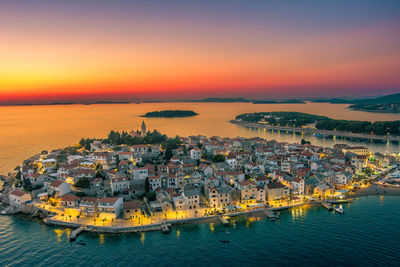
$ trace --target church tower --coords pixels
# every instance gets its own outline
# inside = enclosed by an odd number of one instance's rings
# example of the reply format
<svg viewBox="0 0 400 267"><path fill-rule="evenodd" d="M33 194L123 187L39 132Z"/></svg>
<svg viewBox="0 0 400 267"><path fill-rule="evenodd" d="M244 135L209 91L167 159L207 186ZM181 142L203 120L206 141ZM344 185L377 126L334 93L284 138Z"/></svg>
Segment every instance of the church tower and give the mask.
<svg viewBox="0 0 400 267"><path fill-rule="evenodd" d="M144 122L145 121L142 121L141 130L141 135L144 136L146 135L146 126Z"/></svg>

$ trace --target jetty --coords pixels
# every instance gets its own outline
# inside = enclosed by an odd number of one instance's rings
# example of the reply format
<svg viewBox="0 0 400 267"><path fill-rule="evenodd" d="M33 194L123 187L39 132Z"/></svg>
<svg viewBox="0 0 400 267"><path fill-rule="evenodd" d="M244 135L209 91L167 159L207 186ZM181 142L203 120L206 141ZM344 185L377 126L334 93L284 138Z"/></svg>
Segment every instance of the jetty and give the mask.
<svg viewBox="0 0 400 267"><path fill-rule="evenodd" d="M74 241L79 234L85 229L84 227L80 227L71 232L69 240L72 241Z"/></svg>
<svg viewBox="0 0 400 267"><path fill-rule="evenodd" d="M163 233L169 233L170 231L170 229L168 225L164 222L164 223L161 224L161 229Z"/></svg>
<svg viewBox="0 0 400 267"><path fill-rule="evenodd" d="M224 225L228 225L229 223L229 219L228 221L229 216L227 219L227 216L219 216L219 218L222 224Z"/></svg>
<svg viewBox="0 0 400 267"><path fill-rule="evenodd" d="M264 210L264 212L268 219L273 220L277 219L279 218L279 214L278 216L274 211L270 210Z"/></svg>
<svg viewBox="0 0 400 267"><path fill-rule="evenodd" d="M330 211L334 209L333 208L332 204L325 202L322 201L320 202L322 206L326 208L326 209Z"/></svg>

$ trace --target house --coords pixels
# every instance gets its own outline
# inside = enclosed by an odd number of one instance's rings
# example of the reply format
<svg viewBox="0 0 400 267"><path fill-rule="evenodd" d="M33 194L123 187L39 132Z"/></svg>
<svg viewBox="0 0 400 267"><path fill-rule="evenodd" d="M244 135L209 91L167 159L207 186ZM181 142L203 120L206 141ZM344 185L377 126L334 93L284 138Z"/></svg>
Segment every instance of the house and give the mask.
<svg viewBox="0 0 400 267"><path fill-rule="evenodd" d="M241 195L241 199L242 203L247 203L256 201L257 195L257 189L256 184L254 181L250 181L246 180L241 182L236 183L236 186L238 190L240 190Z"/></svg>
<svg viewBox="0 0 400 267"><path fill-rule="evenodd" d="M148 168L144 167L140 168L134 168L133 171L133 178L136 180L142 180L146 179L149 175L148 176L149 171L148 173Z"/></svg>
<svg viewBox="0 0 400 267"><path fill-rule="evenodd" d="M70 208L74 208L79 206L79 202L80 198L77 196L70 194L66 194L61 197L60 198L59 204L61 207Z"/></svg>
<svg viewBox="0 0 400 267"><path fill-rule="evenodd" d="M227 185L226 186L216 187L209 188L209 193L208 191L209 199L209 206L212 208L222 208L228 205L232 205L233 203L233 199L231 193L233 189L233 188Z"/></svg>
<svg viewBox="0 0 400 267"><path fill-rule="evenodd" d="M104 197L106 198L101 198L98 202L98 208L99 218L107 220L109 220L121 217L121 216L123 212L123 198L121 197Z"/></svg>
<svg viewBox="0 0 400 267"><path fill-rule="evenodd" d="M190 158L194 160L200 160L201 158L201 154L202 150L201 149L196 147L196 148L191 149L190 152Z"/></svg>
<svg viewBox="0 0 400 267"><path fill-rule="evenodd" d="M71 188L70 184L60 180L55 180L50 183L49 188L48 188L50 193L54 193L56 195L60 197L66 194L71 192Z"/></svg>
<svg viewBox="0 0 400 267"><path fill-rule="evenodd" d="M29 176L28 176L30 181L32 185L43 185L44 183L47 179L47 177L45 175L37 173L34 173Z"/></svg>
<svg viewBox="0 0 400 267"><path fill-rule="evenodd" d="M129 219L136 218L142 214L141 207L141 201L135 200L133 201L123 202L123 207L124 217L125 219Z"/></svg>
<svg viewBox="0 0 400 267"><path fill-rule="evenodd" d="M285 186L280 182L275 182L267 184L266 191L266 200L269 202L280 200L284 198L284 188Z"/></svg>
<svg viewBox="0 0 400 267"><path fill-rule="evenodd" d="M159 176L150 176L148 177L149 185L149 189L150 191L154 191L158 188L161 188L161 177Z"/></svg>
<svg viewBox="0 0 400 267"><path fill-rule="evenodd" d="M80 203L79 204L79 208L82 214L83 214L87 216L96 216L97 214L97 207L99 199L95 197L83 197Z"/></svg>
<svg viewBox="0 0 400 267"><path fill-rule="evenodd" d="M43 159L39 161L39 168L44 171L49 172L51 172L56 169L57 161L54 159L51 158L47 159Z"/></svg>
<svg viewBox="0 0 400 267"><path fill-rule="evenodd" d="M127 178L123 177L121 177L117 178L111 179L110 183L111 187L112 194L117 193L119 193L129 191L129 184Z"/></svg>
<svg viewBox="0 0 400 267"><path fill-rule="evenodd" d="M304 193L305 186L305 182L304 179L300 178L301 177L297 177L292 180L292 189L295 193L299 195L303 195Z"/></svg>
<svg viewBox="0 0 400 267"><path fill-rule="evenodd" d="M269 180L269 178L264 176L260 176L255 178L255 182L257 187L265 187L266 183L267 184Z"/></svg>
<svg viewBox="0 0 400 267"><path fill-rule="evenodd" d="M9 194L9 200L10 206L18 208L23 204L24 204L32 200L31 195L22 191L23 190L17 189L13 189Z"/></svg>
<svg viewBox="0 0 400 267"><path fill-rule="evenodd" d="M352 180L352 175L349 173L338 173L340 174L336 174L336 184L344 185L350 183Z"/></svg>
<svg viewBox="0 0 400 267"><path fill-rule="evenodd" d="M183 192L180 194L173 194L173 201L175 209L176 210L188 210L195 209L199 208L200 202L200 194L199 192L194 186L190 185L186 185L184 188Z"/></svg>

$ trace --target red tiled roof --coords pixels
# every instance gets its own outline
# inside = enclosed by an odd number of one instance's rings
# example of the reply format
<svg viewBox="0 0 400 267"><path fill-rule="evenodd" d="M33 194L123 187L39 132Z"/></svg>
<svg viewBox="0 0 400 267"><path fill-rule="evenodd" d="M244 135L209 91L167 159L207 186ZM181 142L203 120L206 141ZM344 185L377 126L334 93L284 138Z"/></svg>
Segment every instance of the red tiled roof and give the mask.
<svg viewBox="0 0 400 267"><path fill-rule="evenodd" d="M26 194L26 193L18 189L16 189L12 190L9 194L14 195L20 197L21 197Z"/></svg>

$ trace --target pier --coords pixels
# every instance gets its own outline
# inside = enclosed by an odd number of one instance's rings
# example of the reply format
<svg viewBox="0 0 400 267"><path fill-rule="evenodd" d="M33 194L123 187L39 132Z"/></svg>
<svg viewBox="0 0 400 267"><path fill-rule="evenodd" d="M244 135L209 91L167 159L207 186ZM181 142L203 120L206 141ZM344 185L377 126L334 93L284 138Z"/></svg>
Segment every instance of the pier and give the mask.
<svg viewBox="0 0 400 267"><path fill-rule="evenodd" d="M320 202L322 206L326 208L326 209L330 211L334 209L333 208L332 204L325 202L322 201Z"/></svg>
<svg viewBox="0 0 400 267"><path fill-rule="evenodd" d="M309 128L290 127L284 126L277 126L265 124L254 123L244 122L246 121L231 120L230 122L237 125L254 129L266 129L274 131L274 130L279 131L283 131L303 134L315 134L323 136L336 136L352 138L356 138L374 140L380 140L389 141L400 142L400 136L386 135L380 135L360 133L355 133L339 131L327 130L321 130Z"/></svg>
<svg viewBox="0 0 400 267"><path fill-rule="evenodd" d="M229 220L224 216L219 216L219 218L222 224L224 225L228 225L229 224Z"/></svg>
<svg viewBox="0 0 400 267"><path fill-rule="evenodd" d="M279 218L279 214L278 216L274 211L270 210L264 210L264 212L268 219L273 220L277 219Z"/></svg>
<svg viewBox="0 0 400 267"><path fill-rule="evenodd" d="M170 232L170 228L169 227L166 223L162 223L161 225L161 229L163 233L169 233Z"/></svg>
<svg viewBox="0 0 400 267"><path fill-rule="evenodd" d="M80 227L71 232L70 239L69 237L70 241L74 241L79 234L84 230L84 227Z"/></svg>

